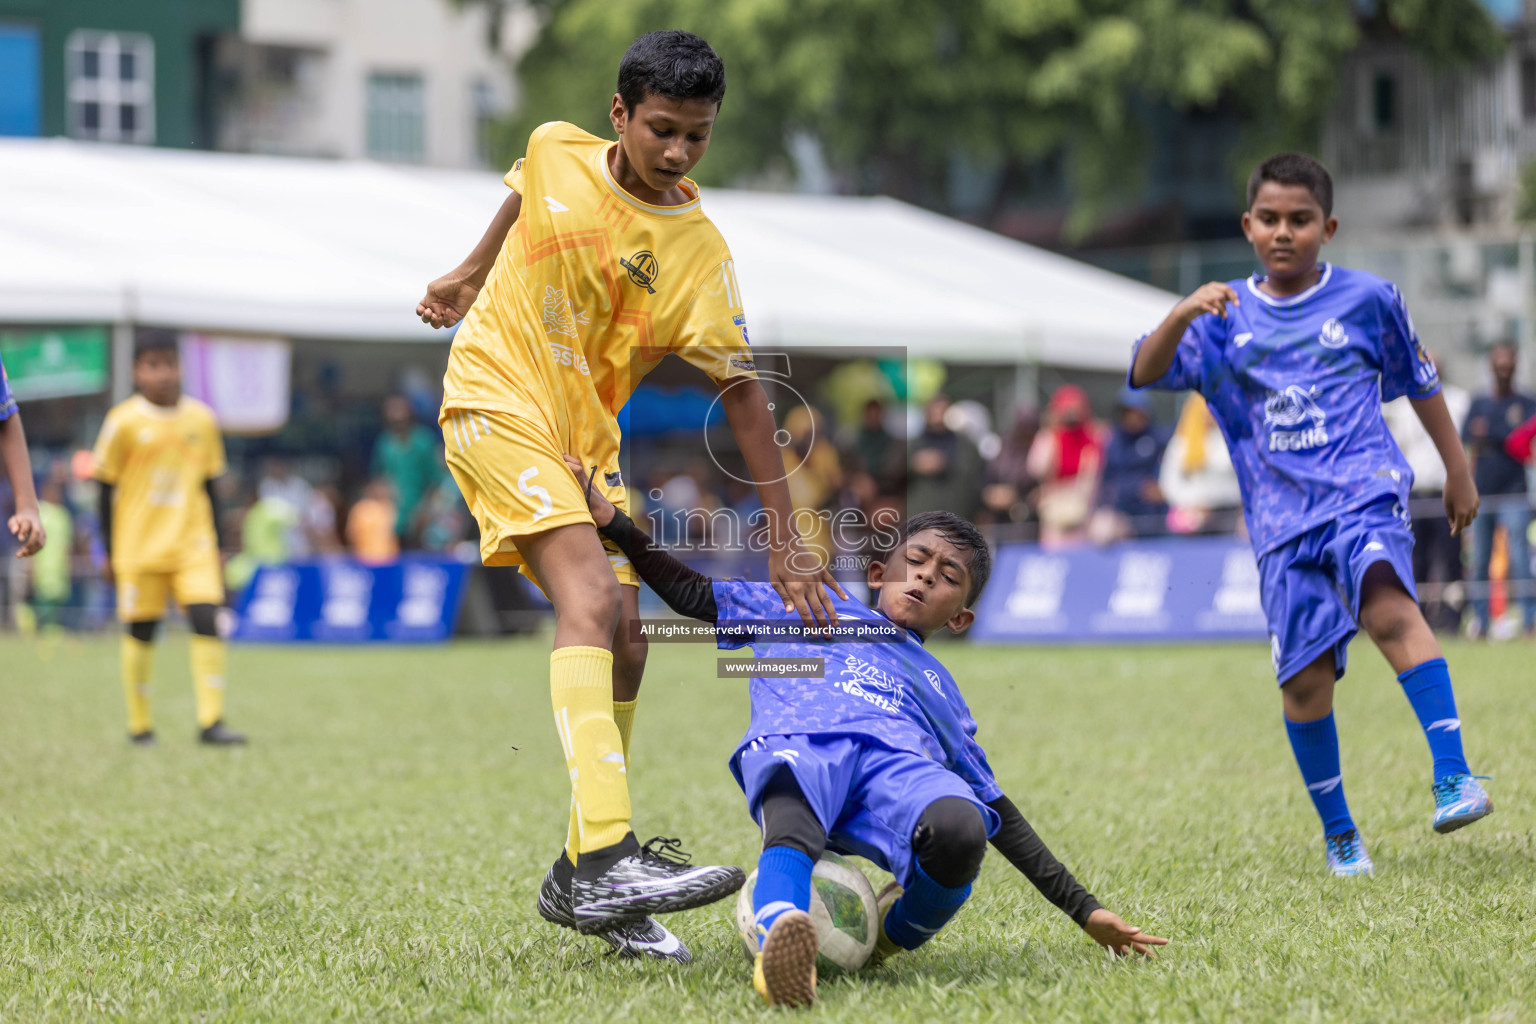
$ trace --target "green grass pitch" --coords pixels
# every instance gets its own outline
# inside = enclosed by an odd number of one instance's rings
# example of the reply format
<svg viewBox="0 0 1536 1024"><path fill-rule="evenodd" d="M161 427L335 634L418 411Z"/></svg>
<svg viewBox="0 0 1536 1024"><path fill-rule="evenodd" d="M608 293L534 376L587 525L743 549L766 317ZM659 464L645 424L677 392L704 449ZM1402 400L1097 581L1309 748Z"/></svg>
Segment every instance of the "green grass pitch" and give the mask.
<svg viewBox="0 0 1536 1024"><path fill-rule="evenodd" d="M563 835L568 798L545 683L546 642L462 643L431 649L235 648L230 663L230 721L254 739L243 751L196 747L184 639L161 644L155 680L159 749L131 749L124 738L115 641L100 637L52 648L0 638L0 1021L679 1021L763 1018L724 903L670 919L697 956L689 968L619 962L594 941L545 925L534 912L535 890ZM879 970L824 981L816 1020L1536 1021L1536 647L1452 645L1449 652L1474 767L1493 775L1494 816L1447 838L1431 833L1428 753L1410 710L1382 659L1363 643L1338 700L1346 787L1379 872L1372 880L1326 878L1318 826L1287 748L1263 646L1049 650L945 645L939 650L968 695L999 779L1056 851L1109 908L1173 942L1156 962L1116 962L1099 951L999 857L989 856L972 902L934 943ZM631 781L638 833L682 836L696 856L753 865L758 837L724 763L747 719L744 687L714 678L714 651L694 645L654 645L638 714Z"/></svg>

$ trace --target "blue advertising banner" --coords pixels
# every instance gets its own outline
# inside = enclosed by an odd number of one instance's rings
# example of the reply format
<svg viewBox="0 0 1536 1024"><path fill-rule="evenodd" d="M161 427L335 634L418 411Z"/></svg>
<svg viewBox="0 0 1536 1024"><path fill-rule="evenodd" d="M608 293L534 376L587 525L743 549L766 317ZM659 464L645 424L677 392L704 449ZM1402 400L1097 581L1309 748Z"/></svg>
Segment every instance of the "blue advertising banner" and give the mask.
<svg viewBox="0 0 1536 1024"><path fill-rule="evenodd" d="M1261 603L1260 580L1252 549L1246 541L1228 537L1146 539L1112 546L1046 550L1031 544L1003 545L998 551L991 580L979 603L971 635L982 642L1155 642L1212 639L1267 639L1268 633Z"/></svg>
<svg viewBox="0 0 1536 1024"><path fill-rule="evenodd" d="M450 559L426 555L407 555L390 565L366 565L343 557L260 567L237 603L238 624L234 636L235 640L266 642L372 643L379 642L427 643L444 641L453 636L466 575L466 565Z"/></svg>

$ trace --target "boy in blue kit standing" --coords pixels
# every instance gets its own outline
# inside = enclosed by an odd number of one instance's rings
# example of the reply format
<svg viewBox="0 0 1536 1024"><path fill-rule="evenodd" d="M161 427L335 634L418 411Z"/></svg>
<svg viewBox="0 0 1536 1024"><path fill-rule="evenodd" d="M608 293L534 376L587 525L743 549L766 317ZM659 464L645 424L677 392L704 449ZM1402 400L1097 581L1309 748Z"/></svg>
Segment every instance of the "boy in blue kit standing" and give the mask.
<svg viewBox="0 0 1536 1024"><path fill-rule="evenodd" d="M1331 178L1319 161L1302 154L1282 154L1265 161L1250 177L1243 227L1265 272L1243 281L1207 284L1179 303L1160 326L1136 343L1129 377L1132 387L1200 391L1220 427L1239 477L1247 522L1258 564L1287 731L1308 792L1323 822L1328 865L1336 876L1368 875L1374 869L1345 801L1333 709L1334 684L1345 672L1347 644L1362 626L1394 669L1425 733L1433 758L1434 830L1447 833L1488 815L1493 804L1465 761L1454 695L1443 653L1416 603L1407 502L1413 473L1385 427L1380 404L1406 394L1446 465L1445 508L1455 534L1473 522L1480 500L1434 367L1420 343L1398 288L1377 276L1317 262L1320 249L1335 233Z"/></svg>
<svg viewBox="0 0 1536 1024"><path fill-rule="evenodd" d="M588 493L598 530L628 556L638 573L675 612L716 624L721 649L750 646L760 658L824 661L824 678L751 678L751 725L729 764L765 837L753 897L760 946L753 985L770 1005L806 1006L815 1000L817 934L809 914L812 870L824 849L866 857L897 878L881 895L877 957L920 947L954 916L969 896L989 841L1051 901L1104 947L1143 954L1168 940L1148 935L1099 905L1053 856L997 783L975 737L976 723L948 670L924 648L923 639L944 628L961 633L975 618L970 608L990 573L990 553L975 526L950 512L927 512L902 523L887 562L873 562L867 572L876 607L845 598L833 600L839 626L851 639L775 639L800 626L769 583L710 580L666 553L597 491ZM565 459L585 489L588 477L576 459Z"/></svg>
<svg viewBox="0 0 1536 1024"><path fill-rule="evenodd" d="M0 363L0 464L11 483L15 509L5 523L18 545L16 557L29 557L43 548L46 536L37 501L28 450L18 408L10 390L4 367Z"/></svg>

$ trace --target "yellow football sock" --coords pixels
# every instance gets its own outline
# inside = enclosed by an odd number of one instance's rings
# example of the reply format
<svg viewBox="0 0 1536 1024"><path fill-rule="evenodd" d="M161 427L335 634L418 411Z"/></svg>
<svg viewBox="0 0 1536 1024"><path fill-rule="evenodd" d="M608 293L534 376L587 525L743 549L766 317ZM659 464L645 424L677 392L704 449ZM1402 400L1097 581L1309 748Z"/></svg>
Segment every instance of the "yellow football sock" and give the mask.
<svg viewBox="0 0 1536 1024"><path fill-rule="evenodd" d="M126 634L122 636L120 661L128 714L128 726L130 734L138 734L151 731L153 727L149 682L152 665L153 644Z"/></svg>
<svg viewBox="0 0 1536 1024"><path fill-rule="evenodd" d="M195 691L197 718L200 727L207 728L222 718L224 706L226 660L226 644L223 638L193 634L190 639L190 657Z"/></svg>
<svg viewBox="0 0 1536 1024"><path fill-rule="evenodd" d="M627 769L630 759L630 742L637 699L629 701L614 701L612 705L614 720L619 732ZM568 835L565 849L567 859L575 863L575 851L579 848L580 827L573 799L568 825Z"/></svg>
<svg viewBox="0 0 1536 1024"><path fill-rule="evenodd" d="M575 646L556 649L551 656L551 696L556 723L566 758L577 825L576 854L591 852L618 843L629 831L630 806L622 738L614 719L611 695L612 654L607 649Z"/></svg>

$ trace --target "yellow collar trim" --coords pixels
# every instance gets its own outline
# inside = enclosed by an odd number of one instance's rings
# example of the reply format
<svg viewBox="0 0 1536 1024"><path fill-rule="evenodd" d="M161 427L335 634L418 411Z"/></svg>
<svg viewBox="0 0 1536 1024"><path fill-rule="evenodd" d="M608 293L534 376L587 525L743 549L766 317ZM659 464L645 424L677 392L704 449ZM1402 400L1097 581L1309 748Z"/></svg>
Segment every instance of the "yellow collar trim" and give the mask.
<svg viewBox="0 0 1536 1024"><path fill-rule="evenodd" d="M640 211L663 216L676 216L692 212L700 207L700 187L691 179L685 176L680 183L687 190L692 191L693 199L687 203L675 206L659 206L643 202L632 195L616 182L612 175L607 154L619 143L615 142L599 151L597 158L603 178L615 195Z"/></svg>

